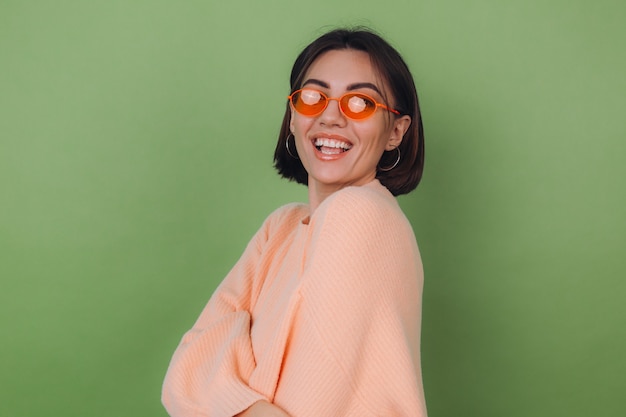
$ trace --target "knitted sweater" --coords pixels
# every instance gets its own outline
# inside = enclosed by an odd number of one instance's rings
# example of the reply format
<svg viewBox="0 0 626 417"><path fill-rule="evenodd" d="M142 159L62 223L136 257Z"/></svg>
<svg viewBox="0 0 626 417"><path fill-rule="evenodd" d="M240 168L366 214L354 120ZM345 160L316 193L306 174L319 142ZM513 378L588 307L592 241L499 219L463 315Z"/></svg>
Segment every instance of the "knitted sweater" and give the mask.
<svg viewBox="0 0 626 417"><path fill-rule="evenodd" d="M308 206L295 204L284 206L270 215L248 245L241 258L216 290L192 329L185 334L172 359L164 382L162 401L172 417L232 417L259 400L267 400L282 408L292 417L329 417L426 416L420 365L421 296L423 276L421 260L411 227L391 193L376 180L362 187L347 187L326 198L309 219Z"/></svg>

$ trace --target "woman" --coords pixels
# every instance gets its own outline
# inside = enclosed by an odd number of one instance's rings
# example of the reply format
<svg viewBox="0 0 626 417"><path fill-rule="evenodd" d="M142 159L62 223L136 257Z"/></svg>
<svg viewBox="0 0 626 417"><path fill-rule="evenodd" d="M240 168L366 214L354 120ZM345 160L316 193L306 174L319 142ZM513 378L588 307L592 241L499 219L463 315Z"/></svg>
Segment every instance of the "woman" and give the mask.
<svg viewBox="0 0 626 417"><path fill-rule="evenodd" d="M296 60L291 75L291 90L275 154L275 166L282 176L308 186L309 205L289 204L270 215L209 301L193 328L184 336L173 357L163 386L163 402L171 416L267 416L290 417L355 416L426 416L420 365L420 337L422 266L413 231L393 196L413 191L421 178L424 154L424 139L417 95L410 72L399 54L377 35L367 30L342 30L329 31L305 48Z"/></svg>

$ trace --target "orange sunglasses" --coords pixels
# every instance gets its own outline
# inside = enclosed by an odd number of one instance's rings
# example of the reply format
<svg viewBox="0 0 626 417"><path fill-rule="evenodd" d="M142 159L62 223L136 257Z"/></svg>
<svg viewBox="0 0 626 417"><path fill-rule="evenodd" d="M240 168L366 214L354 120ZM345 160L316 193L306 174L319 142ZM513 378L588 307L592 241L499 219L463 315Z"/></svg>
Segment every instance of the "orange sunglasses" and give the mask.
<svg viewBox="0 0 626 417"><path fill-rule="evenodd" d="M400 112L378 102L371 97L363 93L351 92L345 94L338 98L331 98L327 96L322 92L314 89L305 88L296 91L288 97L294 109L299 113L305 116L312 117L317 116L323 112L327 107L330 100L338 100L340 111L347 117L354 120L363 120L373 115L378 107L389 111L400 116Z"/></svg>

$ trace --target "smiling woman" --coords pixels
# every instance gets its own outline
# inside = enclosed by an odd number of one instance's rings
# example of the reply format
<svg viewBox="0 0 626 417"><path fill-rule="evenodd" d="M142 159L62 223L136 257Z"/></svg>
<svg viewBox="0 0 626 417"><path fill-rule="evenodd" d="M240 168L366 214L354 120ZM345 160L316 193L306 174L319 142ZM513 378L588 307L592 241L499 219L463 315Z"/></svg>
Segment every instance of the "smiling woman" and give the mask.
<svg viewBox="0 0 626 417"><path fill-rule="evenodd" d="M400 128L407 128L398 146L391 145L385 148L374 175L394 195L406 194L414 189L420 181L424 163L424 136L419 103L413 78L402 57L387 42L369 31L351 31L337 30L324 35L304 49L295 62L291 74L291 105L286 108L275 154L275 165L282 176L306 185L310 177L309 172L294 152L289 142L294 135L293 119L299 115L312 117L321 115L334 100L347 120L352 121L382 116L388 123L398 122ZM367 111L361 116L351 112L346 101L349 95L328 99L332 87L338 90L341 74L351 84L343 86L347 92L361 93L378 108L389 110L389 112ZM327 98L308 110L299 105L298 98L303 87ZM326 71L328 79L320 79L316 71ZM359 71L352 75L351 70ZM334 86L329 85L331 81L335 82Z"/></svg>
<svg viewBox="0 0 626 417"><path fill-rule="evenodd" d="M192 329L184 336L171 361L163 388L163 403L171 416L276 416L280 417L347 416L426 416L420 364L420 333L423 275L421 259L412 229L393 196L414 190L421 178L424 156L424 140L417 96L411 74L398 53L384 40L368 30L339 30L327 33L306 47L295 62L291 77L291 89L275 155L275 165L282 176L307 185L309 204L291 204L278 209L266 220L232 270L218 287Z"/></svg>
<svg viewBox="0 0 626 417"><path fill-rule="evenodd" d="M328 94L342 97L336 104L327 99L316 115L302 109L301 101L291 99L290 131L295 138L296 148L302 164L308 175L309 202L313 210L329 195L347 186L359 186L367 184L376 178L376 168L384 151L390 152L398 148L411 122L411 116L397 114L393 117L377 108L390 109L388 105L377 103L384 100L381 91L388 90L373 67L369 54L361 50L341 49L324 52L316 59L307 71L303 86L318 85L323 91L305 89L308 99L317 95L324 97Z"/></svg>

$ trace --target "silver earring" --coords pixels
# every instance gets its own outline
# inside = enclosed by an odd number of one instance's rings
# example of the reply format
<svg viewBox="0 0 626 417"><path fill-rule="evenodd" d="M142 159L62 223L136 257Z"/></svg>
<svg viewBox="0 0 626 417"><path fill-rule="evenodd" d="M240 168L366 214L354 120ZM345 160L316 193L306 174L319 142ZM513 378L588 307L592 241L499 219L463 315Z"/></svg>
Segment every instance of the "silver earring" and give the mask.
<svg viewBox="0 0 626 417"><path fill-rule="evenodd" d="M390 171L396 167L400 161L401 157L401 155L400 151L398 147L395 147L397 148L393 148L397 151L398 154L396 159L394 163L389 167L378 167L379 171L381 171L385 172Z"/></svg>
<svg viewBox="0 0 626 417"><path fill-rule="evenodd" d="M289 144L289 139L294 135L290 133L287 137L286 142L286 146L287 152L291 157L295 159L299 159L298 155L297 157L297 151L295 156L290 149ZM295 142L295 138L294 136L294 140Z"/></svg>

